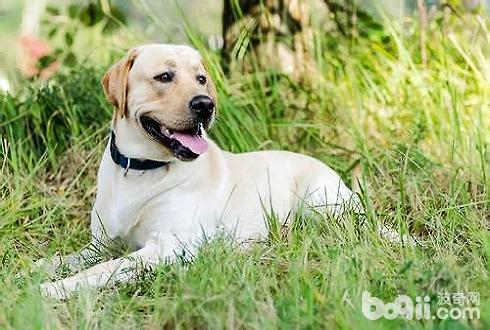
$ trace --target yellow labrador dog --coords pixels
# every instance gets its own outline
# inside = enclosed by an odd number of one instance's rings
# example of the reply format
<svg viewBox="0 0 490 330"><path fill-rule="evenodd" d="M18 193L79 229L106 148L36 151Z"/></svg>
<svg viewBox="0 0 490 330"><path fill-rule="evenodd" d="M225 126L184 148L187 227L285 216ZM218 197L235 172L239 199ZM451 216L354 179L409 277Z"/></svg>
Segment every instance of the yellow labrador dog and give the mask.
<svg viewBox="0 0 490 330"><path fill-rule="evenodd" d="M57 298L65 298L81 288L100 287L111 283L128 281L135 276L137 265L151 266L163 261L170 262L184 251L194 251L205 236L210 237L219 232L232 233L238 242L267 236L269 230L264 215L272 210L282 220L301 203L322 209L334 214L341 214L354 196L334 171L320 161L304 155L281 151L268 151L233 154L222 150L206 135L216 115L216 91L199 54L195 49L185 46L162 44L147 44L133 49L107 72L102 80L105 95L115 108L112 125L112 135L106 148L99 168L96 199L91 216L91 227L94 246L108 239L123 239L134 251L127 256L100 263L63 280L43 283L40 288L44 295ZM63 263L74 267L92 254L92 250L86 249L72 255L39 263L52 269Z"/></svg>

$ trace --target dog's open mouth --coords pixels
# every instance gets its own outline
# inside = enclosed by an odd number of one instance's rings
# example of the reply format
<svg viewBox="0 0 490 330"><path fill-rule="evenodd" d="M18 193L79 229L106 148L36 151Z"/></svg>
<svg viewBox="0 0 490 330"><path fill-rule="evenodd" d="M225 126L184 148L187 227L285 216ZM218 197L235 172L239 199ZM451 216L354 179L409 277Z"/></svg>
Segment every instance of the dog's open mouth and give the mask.
<svg viewBox="0 0 490 330"><path fill-rule="evenodd" d="M202 134L203 128L202 123L190 129L184 130L173 130L166 127L156 120L148 116L142 116L140 119L142 125L145 130L150 136L166 147L171 150L176 157L182 160L192 160L196 158L207 150L208 143Z"/></svg>

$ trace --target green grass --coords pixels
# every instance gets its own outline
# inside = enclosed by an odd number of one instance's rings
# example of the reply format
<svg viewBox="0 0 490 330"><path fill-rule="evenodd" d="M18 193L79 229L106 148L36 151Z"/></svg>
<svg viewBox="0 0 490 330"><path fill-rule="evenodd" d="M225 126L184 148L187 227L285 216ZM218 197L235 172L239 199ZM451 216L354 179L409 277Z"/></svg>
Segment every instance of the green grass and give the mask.
<svg viewBox="0 0 490 330"><path fill-rule="evenodd" d="M339 172L350 185L352 168L359 163L362 174L362 193L371 226L361 226L354 218L341 221L324 217L299 217L291 227L273 232L269 240L244 251L233 248L226 237L205 244L193 263L166 265L144 275L136 283L94 292L87 291L64 303L42 299L36 285L48 278L41 272L32 272L33 261L41 257L74 251L89 242L89 212L94 199L97 166L107 139L111 111L98 84L103 68L89 64L58 75L47 84L32 84L15 95L0 95L0 220L0 311L0 328L163 328L333 328L490 328L490 250L489 219L490 63L486 36L481 31L468 36L465 31L446 38L433 31L428 50L430 55L427 69L420 65L416 34L403 36L387 26L388 45L374 40L343 41L316 33L316 74L300 82L280 73L261 68L244 75L231 72L226 78L221 72L216 53L204 52L219 89L219 119L212 135L222 148L236 152L282 148L316 156ZM398 295L430 296L432 310L436 310L438 292L480 292L481 319L472 321L430 320L418 321L390 320L367 321L361 313L361 293L365 290L389 303ZM386 243L369 228L383 221L402 231L409 230L423 240L423 246L413 247ZM192 39L199 48L199 38Z"/></svg>

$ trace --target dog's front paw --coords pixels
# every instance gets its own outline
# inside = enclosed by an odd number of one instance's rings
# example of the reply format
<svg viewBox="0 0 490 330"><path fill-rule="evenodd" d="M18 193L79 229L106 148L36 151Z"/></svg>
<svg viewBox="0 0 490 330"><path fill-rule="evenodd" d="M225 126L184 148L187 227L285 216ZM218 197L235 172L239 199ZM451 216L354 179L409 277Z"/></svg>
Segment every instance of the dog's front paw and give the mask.
<svg viewBox="0 0 490 330"><path fill-rule="evenodd" d="M41 293L44 297L61 300L66 300L68 297L68 293L63 286L60 285L56 282L44 282L46 283L42 283L39 287Z"/></svg>

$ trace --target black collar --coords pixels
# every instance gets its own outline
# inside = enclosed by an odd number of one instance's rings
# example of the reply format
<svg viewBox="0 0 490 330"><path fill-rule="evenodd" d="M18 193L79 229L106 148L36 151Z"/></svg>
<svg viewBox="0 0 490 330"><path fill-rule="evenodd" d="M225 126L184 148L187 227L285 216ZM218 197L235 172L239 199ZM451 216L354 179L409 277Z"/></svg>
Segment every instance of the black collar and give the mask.
<svg viewBox="0 0 490 330"><path fill-rule="evenodd" d="M116 144L115 139L115 135L113 131L111 133L110 150L112 159L116 164L121 166L126 172L130 169L139 170L148 170L155 169L166 166L171 162L160 161L145 159L133 158L127 157L120 152Z"/></svg>

